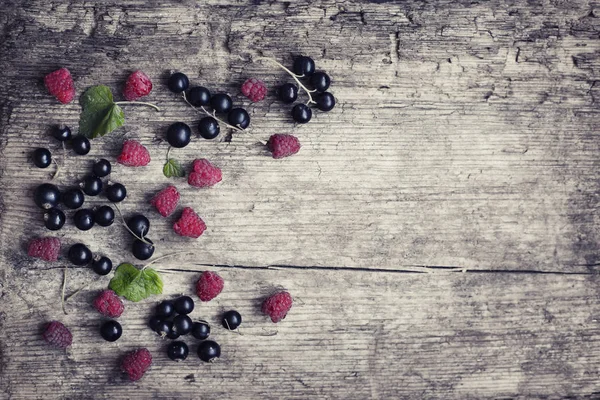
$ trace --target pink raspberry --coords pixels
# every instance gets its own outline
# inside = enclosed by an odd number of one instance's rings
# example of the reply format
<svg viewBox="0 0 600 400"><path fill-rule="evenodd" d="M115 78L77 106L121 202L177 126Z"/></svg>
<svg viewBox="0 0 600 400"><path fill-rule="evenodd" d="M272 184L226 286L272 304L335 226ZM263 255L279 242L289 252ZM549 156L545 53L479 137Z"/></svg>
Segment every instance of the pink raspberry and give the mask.
<svg viewBox="0 0 600 400"><path fill-rule="evenodd" d="M188 183L193 186L201 188L202 187L208 187L214 185L222 180L222 174L221 170L217 167L213 165L206 159L196 159L193 163L192 173L191 171L188 178Z"/></svg>
<svg viewBox="0 0 600 400"><path fill-rule="evenodd" d="M213 299L220 294L224 286L224 280L215 272L208 271L204 271L200 276L197 282L196 287L196 292L201 301L207 302Z"/></svg>
<svg viewBox="0 0 600 400"><path fill-rule="evenodd" d="M64 349L68 347L72 344L72 335L68 328L59 321L50 321L47 325L42 335L44 340L51 345L57 347Z"/></svg>
<svg viewBox="0 0 600 400"><path fill-rule="evenodd" d="M61 244L60 239L52 237L45 237L41 238L37 238L33 239L29 242L28 249L28 255L32 257L39 258L46 261L57 261L59 255Z"/></svg>
<svg viewBox="0 0 600 400"><path fill-rule="evenodd" d="M140 166L145 166L149 164L151 160L150 155L147 149L140 143L134 140L126 140L123 145L121 153L117 158L117 162L126 166L131 166L135 167Z"/></svg>
<svg viewBox="0 0 600 400"><path fill-rule="evenodd" d="M127 354L123 359L121 365L123 372L127 373L130 380L132 381L136 381L142 378L145 373L150 367L152 364L152 356L147 348L141 348Z"/></svg>
<svg viewBox="0 0 600 400"><path fill-rule="evenodd" d="M177 206L180 198L180 195L175 186L170 185L155 195L151 202L151 203L163 217L167 217L173 213Z"/></svg>
<svg viewBox="0 0 600 400"><path fill-rule="evenodd" d="M272 153L273 158L278 159L290 156L297 153L301 147L298 138L292 135L286 134L273 134L269 139L267 143L267 147Z"/></svg>
<svg viewBox="0 0 600 400"><path fill-rule="evenodd" d="M293 300L289 292L285 291L281 291L269 297L263 302L262 307L262 312L270 316L272 322L276 323L280 321L285 318L288 312L292 306Z"/></svg>
<svg viewBox="0 0 600 400"><path fill-rule="evenodd" d="M44 77L44 82L46 87L51 94L58 99L61 103L66 104L71 102L75 96L75 89L73 80L69 70L66 68L62 68L50 73Z"/></svg>
<svg viewBox="0 0 600 400"><path fill-rule="evenodd" d="M102 290L99 294L95 299L93 304L96 310L102 314L108 317L113 318L117 318L121 316L124 310L124 304L114 291L110 290Z"/></svg>
<svg viewBox="0 0 600 400"><path fill-rule="evenodd" d="M182 215L180 218L173 226L174 231L179 235L188 237L197 238L202 235L205 230L206 230L206 226L204 222L192 208L186 207L183 211Z"/></svg>
<svg viewBox="0 0 600 400"><path fill-rule="evenodd" d="M152 88L152 83L149 77L145 73L140 70L137 70L130 75L127 80L125 86L123 90L123 94L126 100L133 101L138 99L147 95L151 92Z"/></svg>
<svg viewBox="0 0 600 400"><path fill-rule="evenodd" d="M243 95L247 97L253 102L258 102L264 99L266 95L267 91L265 84L261 81L255 78L250 78L245 81L241 87L241 91Z"/></svg>

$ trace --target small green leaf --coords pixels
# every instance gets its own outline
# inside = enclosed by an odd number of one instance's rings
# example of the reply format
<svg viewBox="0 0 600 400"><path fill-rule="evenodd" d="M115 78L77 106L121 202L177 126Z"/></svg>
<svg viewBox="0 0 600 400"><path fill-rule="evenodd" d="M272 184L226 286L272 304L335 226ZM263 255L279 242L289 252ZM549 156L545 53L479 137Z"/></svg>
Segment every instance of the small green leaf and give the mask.
<svg viewBox="0 0 600 400"><path fill-rule="evenodd" d="M79 129L80 133L89 138L95 138L109 133L123 125L125 121L122 109L114 103L112 94L109 88L103 85L89 87L80 98L80 103L83 109L80 116Z"/></svg>
<svg viewBox="0 0 600 400"><path fill-rule="evenodd" d="M180 163L175 159L171 158L166 162L163 168L163 174L167 177L182 177L186 174L185 173Z"/></svg>
<svg viewBox="0 0 600 400"><path fill-rule="evenodd" d="M122 263L116 270L114 275L109 284L109 288L113 290L117 295L122 296L131 301L137 302L146 298L154 294L161 294L163 289L163 282L159 275L155 270L148 268L143 271L128 263Z"/></svg>

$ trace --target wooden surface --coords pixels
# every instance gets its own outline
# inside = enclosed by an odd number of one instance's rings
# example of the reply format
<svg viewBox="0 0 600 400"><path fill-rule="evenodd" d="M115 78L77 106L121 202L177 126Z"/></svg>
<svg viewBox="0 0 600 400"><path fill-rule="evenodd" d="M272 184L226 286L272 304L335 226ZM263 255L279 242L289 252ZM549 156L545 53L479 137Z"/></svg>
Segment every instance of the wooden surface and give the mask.
<svg viewBox="0 0 600 400"><path fill-rule="evenodd" d="M0 398L354 399L509 399L600 398L599 213L600 3L589 1L406 1L300 1L296 2L224 1L161 3L135 1L70 3L40 1L3 3L1 16L0 147L0 239ZM150 151L154 161L142 170L115 166L111 179L126 184L130 195L121 207L125 213L142 212L152 218L151 237L157 244L156 256L190 248L195 256L173 258L157 265L164 273L165 297L191 292L200 271L214 269L226 279L226 289L214 302L199 305L193 316L210 320L224 357L212 366L200 362L193 353L182 365L167 360L164 343L144 326L158 297L126 305L123 338L111 345L96 333L101 319L90 303L111 277L98 278L89 269L70 267L67 294L89 285L69 301L65 317L58 302L66 257L53 264L28 259L24 248L31 237L47 234L31 198L32 188L48 179L51 171L35 169L28 158L32 149L41 145L60 155L59 147L47 135L52 124L78 125L79 104L61 105L46 94L41 77L62 65L70 68L79 94L92 84L107 84L117 93L129 72L142 68L156 83L150 98L162 111L126 106L126 127L94 142L87 157L69 156L57 183L64 189L84 176L95 157L115 158L125 137L140 140ZM160 173L168 144L163 141L166 127L176 120L195 125L199 117L165 86L165 79L174 69L187 73L193 83L229 92L251 112L253 133L263 140L275 133L293 133L301 139L302 151L290 159L274 160L248 136L233 135L230 142L213 143L195 139L187 148L171 152L187 166L197 157L206 157L223 169L223 183L206 191L179 182L183 205L193 206L207 222L208 232L196 241L173 236L173 218L161 219L147 200L170 181ZM298 53L310 55L331 75L338 106L328 114L318 113L308 125L293 126L286 107L272 96L252 106L239 95L239 84L253 75L273 87L288 80L283 73L254 60L264 54L288 65ZM133 261L128 234L118 225L80 233L70 224L58 233L66 247L78 240L118 262ZM143 380L130 384L118 371L118 360L127 350L146 345L156 361ZM285 321L274 326L258 312L262 298L281 286L291 292L297 302ZM57 318L73 329L74 344L67 353L47 348L38 334L44 321ZM233 307L244 315L243 336L218 329L218 313ZM86 204L101 205L105 200L96 197Z"/></svg>

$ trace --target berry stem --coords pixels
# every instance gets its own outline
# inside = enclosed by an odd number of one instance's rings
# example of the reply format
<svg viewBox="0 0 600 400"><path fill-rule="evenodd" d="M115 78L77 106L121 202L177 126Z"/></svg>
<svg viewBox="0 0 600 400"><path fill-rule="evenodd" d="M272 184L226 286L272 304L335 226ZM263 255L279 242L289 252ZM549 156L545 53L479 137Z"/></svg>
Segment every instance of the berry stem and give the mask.
<svg viewBox="0 0 600 400"><path fill-rule="evenodd" d="M51 179L53 180L55 179L59 176L60 170L60 166L58 162L53 158L52 157L52 162L56 165L56 169Z"/></svg>
<svg viewBox="0 0 600 400"><path fill-rule="evenodd" d="M146 244L151 245L149 246L154 247L154 244L147 241L144 238L140 237L131 230L127 225L122 214L120 209L115 202L111 203L115 206L121 219L122 225L125 227L127 231L137 239L141 241Z"/></svg>
<svg viewBox="0 0 600 400"><path fill-rule="evenodd" d="M119 101L121 102L116 102L113 104L120 105L127 105L131 104L138 105L143 105L148 106L153 108L157 111L160 111L160 108L152 103L135 101Z"/></svg>
<svg viewBox="0 0 600 400"><path fill-rule="evenodd" d="M169 154L172 148L172 146L169 146L169 147L166 154L166 160L168 163L169 159Z"/></svg>
<svg viewBox="0 0 600 400"><path fill-rule="evenodd" d="M65 266L64 269L63 281L62 285L61 296L61 303L62 309L65 315L67 315L68 314L65 307L65 295L67 280L67 266Z"/></svg>
<svg viewBox="0 0 600 400"><path fill-rule="evenodd" d="M310 90L297 78L305 76L303 75L297 75L280 63L274 59L267 57L258 57L257 60L264 60L269 61L275 64L290 75L296 82L307 94L309 99L305 105L316 104L312 97L311 93L317 92L314 90Z"/></svg>
<svg viewBox="0 0 600 400"><path fill-rule="evenodd" d="M93 281L85 284L78 289L76 290L72 293L64 298L64 303L68 302L70 299L78 294L84 289L91 285L91 284L96 282L97 281Z"/></svg>
<svg viewBox="0 0 600 400"><path fill-rule="evenodd" d="M194 254L194 252L190 251L181 251L177 252L171 253L155 258L154 260L152 260L143 266L142 271L146 269L147 267L151 265L157 261L174 256L182 254Z"/></svg>

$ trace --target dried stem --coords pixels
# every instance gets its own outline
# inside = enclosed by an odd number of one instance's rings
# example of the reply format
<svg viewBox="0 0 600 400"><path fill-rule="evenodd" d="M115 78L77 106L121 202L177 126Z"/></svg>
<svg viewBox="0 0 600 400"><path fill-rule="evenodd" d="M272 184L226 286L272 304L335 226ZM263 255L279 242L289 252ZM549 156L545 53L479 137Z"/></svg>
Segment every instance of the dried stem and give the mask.
<svg viewBox="0 0 600 400"><path fill-rule="evenodd" d="M137 239L151 246L152 247L154 247L154 244L146 240L142 237L140 237L130 229L126 223L124 218L119 207L118 207L116 203L113 202L113 204L117 210L122 222L122 224L130 234L134 236Z"/></svg>
<svg viewBox="0 0 600 400"><path fill-rule="evenodd" d="M65 315L67 315L68 314L65 307L65 295L67 280L67 266L65 266L64 269L63 281L62 285L61 296L61 303L62 309Z"/></svg>
<svg viewBox="0 0 600 400"><path fill-rule="evenodd" d="M257 60L262 60L269 61L275 64L280 68L290 75L296 82L307 94L309 98L306 104L316 104L312 97L311 93L313 93L317 90L309 90L298 78L304 77L304 75L299 75L295 74L290 70L280 63L274 59L267 57L258 57Z"/></svg>
<svg viewBox="0 0 600 400"><path fill-rule="evenodd" d="M153 108L157 111L160 111L160 108L157 106L151 103L146 102L130 101L119 101L121 102L116 102L113 104L120 105L143 105L148 106Z"/></svg>

